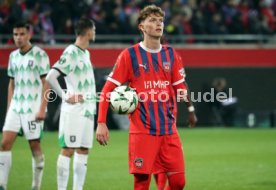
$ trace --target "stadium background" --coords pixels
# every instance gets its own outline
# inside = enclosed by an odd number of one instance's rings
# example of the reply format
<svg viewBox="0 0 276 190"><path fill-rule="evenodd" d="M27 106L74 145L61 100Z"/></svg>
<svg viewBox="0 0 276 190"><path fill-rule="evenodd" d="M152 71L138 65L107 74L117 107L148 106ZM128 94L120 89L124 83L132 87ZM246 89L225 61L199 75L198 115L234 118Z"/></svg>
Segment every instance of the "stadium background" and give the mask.
<svg viewBox="0 0 276 190"><path fill-rule="evenodd" d="M117 56L122 49L141 40L135 22L141 8L149 4L157 4L166 12L163 42L177 48L183 59L187 74L187 80L191 90L197 98L198 93L210 92L215 79L224 79L227 83L226 89L232 88L233 94L239 100L235 105L234 116L231 126L253 126L270 127L275 125L276 92L275 87L276 77L276 44L275 40L276 22L275 16L276 10L276 0L179 0L175 1L145 0L81 0L77 1L69 0L0 0L0 77L1 87L0 126L3 126L6 108L8 78L6 76L6 71L9 53L15 48L12 39L12 25L20 18L29 22L32 26L33 37L32 41L45 49L50 57L51 65L58 60L63 48L74 40L74 33L73 26L80 17L92 18L96 22L97 32L96 44L91 45L90 51L95 70L98 91L100 91L106 76L112 68ZM216 114L213 110L213 104L209 102L195 102L198 117L200 126L224 125L216 121ZM47 129L56 130L58 101L49 104L49 113L46 121ZM186 110L185 105L180 105L179 110L178 124L183 127L186 123ZM114 128L119 128L113 123Z"/></svg>
<svg viewBox="0 0 276 190"><path fill-rule="evenodd" d="M235 126L248 127L248 123L249 115L254 116L254 124L250 124L250 127L271 127L275 126L275 119L276 95L275 86L271 85L276 83L276 48L270 47L270 48L251 45L241 47L226 45L222 47L214 46L211 49L210 46L178 47L177 50L182 57L186 68L187 75L187 79L190 89L193 93L196 101L199 97L198 93L211 92L212 82L215 78L224 78L227 82L227 88L232 88L233 96L239 98L231 125ZM103 47L97 44L96 47L89 48L95 69L95 74L98 93L105 82L105 78L109 73L118 55L122 48ZM0 56L1 69L0 73L1 89L1 98L0 123L2 127L3 125L6 109L7 92L8 78L6 74L9 53L14 49L13 47L7 48L1 47ZM194 102L198 117L200 126L208 126L219 125L215 119L215 114L212 110L212 102L202 102ZM49 103L46 124L46 129L51 130L57 130L57 123L60 99L56 101ZM58 59L62 52L64 47L46 46L44 48L49 55L51 64L55 63ZM178 126L186 126L187 114L185 105L180 103L179 105ZM121 128L114 119L109 112L109 120L111 128Z"/></svg>

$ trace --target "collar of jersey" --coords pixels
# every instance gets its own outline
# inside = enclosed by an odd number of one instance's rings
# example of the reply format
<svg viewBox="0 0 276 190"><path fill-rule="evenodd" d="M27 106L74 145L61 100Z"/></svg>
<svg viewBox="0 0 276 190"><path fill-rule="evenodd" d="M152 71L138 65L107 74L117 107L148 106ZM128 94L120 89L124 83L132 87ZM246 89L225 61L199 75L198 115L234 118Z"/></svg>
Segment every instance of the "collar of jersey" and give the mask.
<svg viewBox="0 0 276 190"><path fill-rule="evenodd" d="M81 50L83 52L85 52L85 49L83 49L77 45L76 44L72 44Z"/></svg>
<svg viewBox="0 0 276 190"><path fill-rule="evenodd" d="M152 49L148 48L145 46L144 45L141 41L139 44L142 48L143 49L148 52L153 53L157 53L161 51L162 47L162 45L160 45L159 49Z"/></svg>
<svg viewBox="0 0 276 190"><path fill-rule="evenodd" d="M19 48L19 52L23 57L25 55L33 49L33 46L31 46L30 49L29 49L25 52L21 52Z"/></svg>

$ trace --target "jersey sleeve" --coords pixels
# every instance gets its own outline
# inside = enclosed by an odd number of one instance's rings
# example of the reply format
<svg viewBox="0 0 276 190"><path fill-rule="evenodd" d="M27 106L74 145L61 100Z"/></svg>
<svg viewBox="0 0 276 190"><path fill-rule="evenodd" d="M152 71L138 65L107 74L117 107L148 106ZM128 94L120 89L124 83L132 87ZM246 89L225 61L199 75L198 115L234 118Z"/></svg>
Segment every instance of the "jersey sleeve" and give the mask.
<svg viewBox="0 0 276 190"><path fill-rule="evenodd" d="M42 52L41 54L42 54L41 62L40 63L39 72L40 76L46 76L50 69L50 63L48 55L47 56L46 52Z"/></svg>
<svg viewBox="0 0 276 190"><path fill-rule="evenodd" d="M64 51L59 60L54 64L53 68L57 70L63 75L65 76L69 74L69 73L73 71L76 64L76 59L73 51L73 53L68 53L70 52Z"/></svg>
<svg viewBox="0 0 276 190"><path fill-rule="evenodd" d="M13 67L12 64L12 53L11 55L10 53L8 66L7 73L10 78L14 78L14 76L15 72Z"/></svg>
<svg viewBox="0 0 276 190"><path fill-rule="evenodd" d="M113 68L113 69L109 75L107 79L108 80L112 82L118 86L122 85L123 84L128 81L129 77L129 70L130 72L129 65L129 60L128 56L129 56L128 52L125 50L119 55L115 64Z"/></svg>
<svg viewBox="0 0 276 190"><path fill-rule="evenodd" d="M172 85L175 86L179 84L184 82L185 80L186 75L185 70L183 66L182 60L180 56L175 52L175 61L173 65L172 72L173 73L172 78Z"/></svg>

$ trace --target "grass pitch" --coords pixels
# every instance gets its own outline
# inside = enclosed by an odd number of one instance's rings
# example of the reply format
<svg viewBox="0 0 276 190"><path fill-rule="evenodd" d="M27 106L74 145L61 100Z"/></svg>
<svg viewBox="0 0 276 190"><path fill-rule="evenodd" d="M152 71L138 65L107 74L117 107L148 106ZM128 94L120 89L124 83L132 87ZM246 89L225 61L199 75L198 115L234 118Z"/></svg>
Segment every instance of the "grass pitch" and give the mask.
<svg viewBox="0 0 276 190"><path fill-rule="evenodd" d="M186 180L187 182L185 190L276 190L276 129L258 129L216 128L196 128L194 129L180 129L179 132L182 139L185 157L186 173ZM89 190L124 190L133 189L133 177L128 172L127 153L128 135L126 131L111 131L109 146L102 147L94 141L94 148L91 150L88 165L88 172L84 189ZM18 137L13 149L13 163L10 175L8 190L31 190L31 154L26 141L24 138ZM57 137L57 133L50 132L46 132L43 139L42 144L45 153L46 161L42 187L42 190L52 190L56 189L56 162L59 152ZM72 189L72 169L71 175L68 189ZM156 190L154 182L152 180L151 190Z"/></svg>

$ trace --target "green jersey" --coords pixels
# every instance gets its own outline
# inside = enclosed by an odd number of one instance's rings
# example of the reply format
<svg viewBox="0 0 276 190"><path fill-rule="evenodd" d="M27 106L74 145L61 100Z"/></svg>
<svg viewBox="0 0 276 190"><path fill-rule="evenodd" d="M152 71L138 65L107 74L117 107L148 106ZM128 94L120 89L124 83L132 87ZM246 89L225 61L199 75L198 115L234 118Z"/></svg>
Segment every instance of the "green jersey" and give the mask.
<svg viewBox="0 0 276 190"><path fill-rule="evenodd" d="M93 67L90 58L90 54L88 50L84 50L74 45L69 45L64 51L59 60L54 64L53 68L57 70L64 75L65 80L67 89L65 94L79 94L83 95L84 101L83 103L70 104L63 100L61 110L67 112L84 115L85 116L90 116L96 114L96 93L95 80L94 76Z"/></svg>
<svg viewBox="0 0 276 190"><path fill-rule="evenodd" d="M19 49L15 50L10 54L8 68L8 76L14 79L14 84L15 86L13 96L10 105L10 109L14 110L15 112L23 114L26 113L35 113L39 110L41 103L42 94L42 90L43 86L42 87L41 77L46 76L50 68L49 60L48 56L45 51L40 48L34 45L28 52L22 54Z"/></svg>

